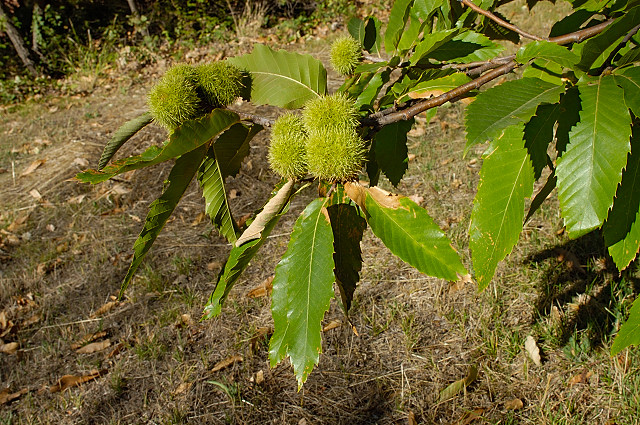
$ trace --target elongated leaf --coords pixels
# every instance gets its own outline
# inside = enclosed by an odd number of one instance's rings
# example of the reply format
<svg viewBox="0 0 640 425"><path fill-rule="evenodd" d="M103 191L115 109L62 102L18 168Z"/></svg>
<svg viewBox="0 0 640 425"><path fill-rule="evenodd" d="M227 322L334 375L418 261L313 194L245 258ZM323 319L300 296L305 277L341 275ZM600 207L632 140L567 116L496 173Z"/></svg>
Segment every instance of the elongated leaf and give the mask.
<svg viewBox="0 0 640 425"><path fill-rule="evenodd" d="M98 168L96 169L100 170L105 167L121 146L125 143L139 131L154 120L149 112L145 112L145 113L127 122L116 131L105 147L99 161Z"/></svg>
<svg viewBox="0 0 640 425"><path fill-rule="evenodd" d="M355 103L357 108L359 108L365 105L373 105L373 103L377 98L381 89L389 80L392 69L388 68L378 73L374 74L360 94L358 96Z"/></svg>
<svg viewBox="0 0 640 425"><path fill-rule="evenodd" d="M594 65L599 58L616 43L619 38L625 35L640 22L640 6L633 8L617 19L598 35L586 41L582 49L580 62L575 67L586 72Z"/></svg>
<svg viewBox="0 0 640 425"><path fill-rule="evenodd" d="M534 58L546 59L554 62L564 67L570 68L576 64L580 59L577 55L566 48L555 43L541 40L542 41L535 41L524 46L519 49L516 55L516 61L524 64Z"/></svg>
<svg viewBox="0 0 640 425"><path fill-rule="evenodd" d="M582 9L581 10L577 10L572 13L564 18L556 22L553 26L550 32L549 37L554 37L570 33L576 31L595 14L595 12Z"/></svg>
<svg viewBox="0 0 640 425"><path fill-rule="evenodd" d="M558 118L558 124L556 130L556 144L557 156L561 156L565 152L569 142L569 135L573 128L580 120L580 112L582 109L580 94L578 88L574 86L569 88L561 97L560 104L560 108Z"/></svg>
<svg viewBox="0 0 640 425"><path fill-rule="evenodd" d="M349 33L354 39L358 41L362 44L364 43L365 33L365 22L357 17L352 17L347 24L347 29Z"/></svg>
<svg viewBox="0 0 640 425"><path fill-rule="evenodd" d="M454 29L449 30L445 30L432 33L424 36L416 47L410 61L412 65L414 65L424 58L429 56L429 54L452 39L458 34L458 30Z"/></svg>
<svg viewBox="0 0 640 425"><path fill-rule="evenodd" d="M444 0L415 0L412 6L412 9L418 18L422 20L426 20L443 4Z"/></svg>
<svg viewBox="0 0 640 425"><path fill-rule="evenodd" d="M120 297L123 295L134 274L178 203L194 176L208 149L208 145L205 144L183 155L177 159L167 179L168 185L160 197L151 203L144 226L133 247L134 253L132 261L125 277L121 285Z"/></svg>
<svg viewBox="0 0 640 425"><path fill-rule="evenodd" d="M519 34L514 31L504 27L498 24L493 20L487 17L483 17L482 23L480 27L479 32L485 35L489 38L493 40L505 40L510 41L515 44L520 44L520 38ZM498 12L494 10L493 13L500 18L508 22L510 21L504 16Z"/></svg>
<svg viewBox="0 0 640 425"><path fill-rule="evenodd" d="M554 169L549 176L545 184L539 191L535 196L530 205L529 210L525 218L524 222L526 223L539 208L548 197L556 186L557 180Z"/></svg>
<svg viewBox="0 0 640 425"><path fill-rule="evenodd" d="M528 121L534 114L538 106L543 103L554 103L558 102L560 94L564 91L564 87L555 85L535 78L523 78L518 80L509 81L479 94L474 102L467 107L465 121L467 132L467 142L465 151L477 144L482 143L495 137L504 129L515 124Z"/></svg>
<svg viewBox="0 0 640 425"><path fill-rule="evenodd" d="M523 141L523 125L510 126L492 144L493 150L485 156L480 176L480 180L472 212L469 234L475 275L480 290L485 289L493 278L497 264L505 258L516 244L523 227L524 209L525 198L532 196L534 179L533 168Z"/></svg>
<svg viewBox="0 0 640 425"><path fill-rule="evenodd" d="M77 180L94 184L105 181L114 176L125 172L157 164L185 154L207 143L234 124L240 121L239 116L230 110L216 109L202 119L187 121L172 133L168 142L162 149L156 146L147 149L142 155L127 158L117 161L99 171L95 170L87 170L76 175Z"/></svg>
<svg viewBox="0 0 640 425"><path fill-rule="evenodd" d="M472 80L464 73L456 73L447 76L420 82L413 87L409 93L409 98L427 98L431 96L438 96Z"/></svg>
<svg viewBox="0 0 640 425"><path fill-rule="evenodd" d="M397 47L398 51L404 52L410 49L414 44L417 40L422 27L422 23L416 14L415 10L412 7L409 12L409 18L408 23L403 30Z"/></svg>
<svg viewBox="0 0 640 425"><path fill-rule="evenodd" d="M340 203L329 206L327 209L330 218L331 226L333 232L335 273L336 282L340 291L343 307L346 313L348 313L356 286L360 278L359 273L362 266L362 260L360 244L366 225L366 221L360 215L354 206L348 204Z"/></svg>
<svg viewBox="0 0 640 425"><path fill-rule="evenodd" d="M254 222L260 217L261 224L259 232L250 231L252 237L242 244L235 244L232 249L226 262L218 277L216 287L204 309L204 319L210 319L220 314L224 302L233 286L249 264L250 260L255 256L281 217L287 212L290 201L293 195L294 183L290 181L283 185L275 196L269 200Z"/></svg>
<svg viewBox="0 0 640 425"><path fill-rule="evenodd" d="M614 81L623 89L625 102L627 106L636 116L640 116L640 68L637 67L625 68L621 73L613 74Z"/></svg>
<svg viewBox="0 0 640 425"><path fill-rule="evenodd" d="M542 171L547 165L549 161L549 157L547 151L550 144L553 140L554 132L554 128L560 108L560 103L550 105L547 104L538 106L536 114L525 126L524 134L525 142L525 146L528 152L534 168L534 173L536 181L540 176Z"/></svg>
<svg viewBox="0 0 640 425"><path fill-rule="evenodd" d="M537 78L555 85L563 85L562 66L548 59L534 59L524 70L521 77L528 78Z"/></svg>
<svg viewBox="0 0 640 425"><path fill-rule="evenodd" d="M391 183L396 187L401 180L408 167L407 135L414 123L413 119L406 121L401 121L386 126L376 133L375 138L375 155L381 171L385 174Z"/></svg>
<svg viewBox="0 0 640 425"><path fill-rule="evenodd" d="M389 17L389 19L384 38L384 42L387 53L391 54L396 51L396 49L409 15L410 7L414 0L396 0L393 4Z"/></svg>
<svg viewBox="0 0 640 425"><path fill-rule="evenodd" d="M380 55L381 51L381 46L382 40L380 34L381 24L380 20L374 17L369 17L366 21L365 28L365 32L364 39L362 43L365 50L373 54Z"/></svg>
<svg viewBox="0 0 640 425"><path fill-rule="evenodd" d="M640 297L637 297L632 306L630 311L628 320L622 325L611 347L611 355L614 356L627 347L634 345L640 345Z"/></svg>
<svg viewBox="0 0 640 425"><path fill-rule="evenodd" d="M219 136L214 143L215 154L220 166L222 177L235 176L239 172L243 160L249 154L250 148L250 142L256 134L264 128L259 125L247 125L240 123L235 124Z"/></svg>
<svg viewBox="0 0 640 425"><path fill-rule="evenodd" d="M634 63L640 61L640 47L637 46L630 49L625 53L624 53L620 59L616 61L616 66L622 66Z"/></svg>
<svg viewBox="0 0 640 425"><path fill-rule="evenodd" d="M227 197L224 184L224 177L221 171L219 162L216 157L215 148L211 147L198 172L198 181L203 191L203 196L205 199L205 211L210 218L213 224L230 243L234 243L237 239L237 233L238 229L230 208Z"/></svg>
<svg viewBox="0 0 640 425"><path fill-rule="evenodd" d="M348 195L365 210L367 221L373 231L394 254L423 273L452 281L457 280L457 274L463 275L467 273L450 241L424 209L406 197L392 195L376 187L365 190L359 186L351 185L345 185Z"/></svg>
<svg viewBox="0 0 640 425"><path fill-rule="evenodd" d="M505 48L493 42L487 37L481 34L472 31L468 31L457 35L431 52L428 56L440 61L449 61L455 63L463 63L477 61L483 61L491 59L498 55Z"/></svg>
<svg viewBox="0 0 640 425"><path fill-rule="evenodd" d="M623 92L615 83L612 76L605 76L594 82L578 86L583 109L580 113L580 121L572 130L569 136L570 142L565 153L557 160L558 194L562 215L565 221L565 225L571 237L577 237L597 228L602 224L613 201L617 186L620 182L622 173L630 147L629 143L631 118L624 103L619 100L623 98Z"/></svg>
<svg viewBox="0 0 640 425"><path fill-rule="evenodd" d="M631 140L631 150L626 167L622 175L621 183L617 190L613 205L603 226L604 240L610 254L619 270L626 269L636 256L640 247L640 130L634 125Z"/></svg>
<svg viewBox="0 0 640 425"><path fill-rule="evenodd" d="M334 280L333 235L327 212L324 206L326 199L316 199L307 206L294 225L287 251L277 266L273 282L272 303L272 314L274 321L274 333L270 341L269 361L272 367L289 355L300 389L314 367L318 363L322 349L321 341L322 327L321 322L334 294L333 287Z"/></svg>
<svg viewBox="0 0 640 425"><path fill-rule="evenodd" d="M228 59L233 64L250 72L252 77L251 88L251 101L256 104L268 104L285 108L294 109L301 107L306 101L326 94L327 88L326 70L321 62L308 55L293 53L282 50L275 51L264 45L256 44L252 53Z"/></svg>

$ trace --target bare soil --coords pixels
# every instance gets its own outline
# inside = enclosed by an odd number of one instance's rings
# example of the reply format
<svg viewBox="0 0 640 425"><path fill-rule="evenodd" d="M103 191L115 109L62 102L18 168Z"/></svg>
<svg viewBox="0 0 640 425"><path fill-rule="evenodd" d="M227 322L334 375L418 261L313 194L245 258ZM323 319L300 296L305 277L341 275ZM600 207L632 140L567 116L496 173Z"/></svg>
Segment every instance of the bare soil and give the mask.
<svg viewBox="0 0 640 425"><path fill-rule="evenodd" d="M66 98L49 98L0 112L0 332L3 344L18 343L0 354L0 419L1 423L118 424L156 423L339 424L410 424L421 423L640 424L640 352L633 348L612 359L607 352L621 313L640 288L635 270L619 278L598 246L598 234L570 242L564 234L553 200L529 222L515 252L501 265L492 287L479 294L473 282L451 283L422 275L392 255L368 230L362 245L364 264L349 320L335 299L326 317L321 362L299 393L288 362L271 369L268 364L268 339L273 327L268 296L248 297L272 275L298 213L316 195L313 188L296 198L291 209L233 290L219 319L198 321L230 248L202 215L204 203L195 181L155 244L122 301L115 300L149 204L159 195L171 163L137 171L93 187L70 180L78 171L95 165L112 131L145 109L145 95L159 66L135 84L98 82L90 93ZM397 189L423 205L449 235L469 267L467 226L480 170L482 148L464 158L463 106L442 107L431 122L419 119L408 145L412 158L409 174ZM267 131L256 138L239 175L226 182L237 217L260 209L277 180L266 164ZM132 155L164 140L164 131L151 125L125 145L120 155ZM477 378L464 389L441 401L441 391L468 375L470 368L477 368ZM542 364L536 365L523 347L530 334L541 348ZM237 107L274 117L279 111L244 104ZM326 61L326 44L310 48ZM97 342L87 354L75 347ZM215 46L199 60L215 57Z"/></svg>

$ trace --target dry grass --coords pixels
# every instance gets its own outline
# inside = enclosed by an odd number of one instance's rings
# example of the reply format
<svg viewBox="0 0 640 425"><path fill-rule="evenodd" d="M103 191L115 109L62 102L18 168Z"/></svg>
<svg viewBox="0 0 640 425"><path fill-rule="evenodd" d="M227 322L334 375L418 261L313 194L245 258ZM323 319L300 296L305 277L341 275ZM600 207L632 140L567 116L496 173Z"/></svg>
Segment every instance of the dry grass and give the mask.
<svg viewBox="0 0 640 425"><path fill-rule="evenodd" d="M639 288L636 269L620 277L613 272L596 234L571 242L563 235L555 201L548 202L527 225L519 245L499 268L495 282L479 295L473 283L458 286L422 275L397 259L368 231L363 242L364 267L350 317L356 336L334 300L324 322L339 321L343 324L325 333L320 364L299 393L290 367L285 363L271 370L267 362L267 337L272 327L268 297L250 298L246 294L269 277L285 248L294 219L314 195L313 189L296 198L291 210L233 290L220 318L204 322L198 320L229 248L206 221L198 219L204 203L195 184L189 189L172 222L166 226L122 302L100 312L118 290L149 203L157 196L170 167L168 163L94 187L67 181L82 168L76 157L96 163L109 132L144 108L145 86L132 86L123 93L101 91L88 98L53 99L0 114L0 175L0 229L17 237L0 252L0 312L19 327L2 339L20 344L16 355L0 354L0 382L13 393L25 388L27 392L11 403L0 405L0 424L98 423L399 424L414 418L418 423L563 424L638 424L640 416L640 350L630 348L614 359L607 354L611 336ZM481 162L481 147L463 158L462 106L442 107L430 124L420 119L408 145L416 156L398 192L416 196L449 235L468 266L467 228ZM230 180L227 189L237 191L231 207L241 215L261 206L276 180L266 165L266 134L260 134L239 176ZM64 375L84 375L95 369L107 369L106 375L63 392L51 393L48 388ZM104 330L111 344L106 350L81 355L70 347L83 336ZM470 364L478 367L478 378L454 399L439 401L441 390L466 376ZM151 127L126 145L123 154L134 154L165 138L161 130ZM533 335L542 351L542 366L534 365L523 349L526 336ZM19 176L36 159L48 160L31 174ZM244 359L212 373L220 362L238 355ZM28 211L25 224L8 227ZM515 398L523 402L521 409L508 408ZM313 48L326 57L326 46ZM37 188L42 200L28 194ZM257 112L274 114L264 107Z"/></svg>

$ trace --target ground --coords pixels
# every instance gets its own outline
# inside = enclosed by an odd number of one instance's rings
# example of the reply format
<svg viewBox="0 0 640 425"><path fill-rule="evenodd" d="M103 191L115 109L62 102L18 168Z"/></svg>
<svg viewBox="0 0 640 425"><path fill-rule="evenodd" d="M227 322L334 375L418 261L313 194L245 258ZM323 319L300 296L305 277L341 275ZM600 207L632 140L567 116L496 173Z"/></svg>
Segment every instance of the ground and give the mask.
<svg viewBox="0 0 640 425"><path fill-rule="evenodd" d="M267 361L268 339L273 327L265 286L286 246L295 217L316 193L312 187L295 199L290 210L232 291L220 318L198 321L230 248L202 214L204 204L197 184L193 183L121 301L115 300L148 207L159 194L171 164L136 171L94 187L71 180L77 172L95 165L110 134L121 124L145 110L146 92L166 64L150 67L134 82L125 79L81 81L77 96L43 98L0 110L0 331L3 346L0 356L0 422L5 423L128 423L370 424L421 423L640 424L640 351L634 347L613 358L607 352L629 302L640 291L636 268L619 277L601 247L598 233L571 242L563 232L554 197L528 222L518 245L499 269L491 287L479 294L473 281L451 283L422 275L391 254L369 230L362 244L364 264L349 319L334 299L324 321L323 348L319 364L300 392L288 362L271 369ZM420 117L408 143L412 158L408 175L397 189L384 182L383 187L406 195L425 207L445 231L469 267L467 228L481 164L482 146L464 156L463 104L442 107L430 122ZM226 183L237 217L261 208L277 180L265 162L268 137L266 130L255 139L240 174ZM135 154L166 139L165 131L152 125L126 144L119 156ZM524 345L530 335L541 351L541 364L535 364ZM326 42L301 47L328 63ZM274 117L278 110L239 103L233 107ZM221 46L212 46L192 61L216 58ZM466 378L469 385L456 392L449 385Z"/></svg>

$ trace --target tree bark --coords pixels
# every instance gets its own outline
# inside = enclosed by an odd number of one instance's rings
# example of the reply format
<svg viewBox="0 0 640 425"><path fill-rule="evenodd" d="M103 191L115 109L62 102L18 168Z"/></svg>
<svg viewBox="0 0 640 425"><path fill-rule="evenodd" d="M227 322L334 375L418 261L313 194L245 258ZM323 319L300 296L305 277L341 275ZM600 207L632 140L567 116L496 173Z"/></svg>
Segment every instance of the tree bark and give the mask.
<svg viewBox="0 0 640 425"><path fill-rule="evenodd" d="M38 75L33 59L32 59L28 49L26 48L23 40L16 28L13 25L4 10L0 1L0 25L11 41L18 55L29 72L34 76Z"/></svg>
<svg viewBox="0 0 640 425"><path fill-rule="evenodd" d="M136 20L140 20L140 14L136 4L135 0L127 0L130 10L132 14ZM141 29L141 30L137 28L136 29L141 32L143 36L149 36L149 34L148 29L145 27Z"/></svg>

